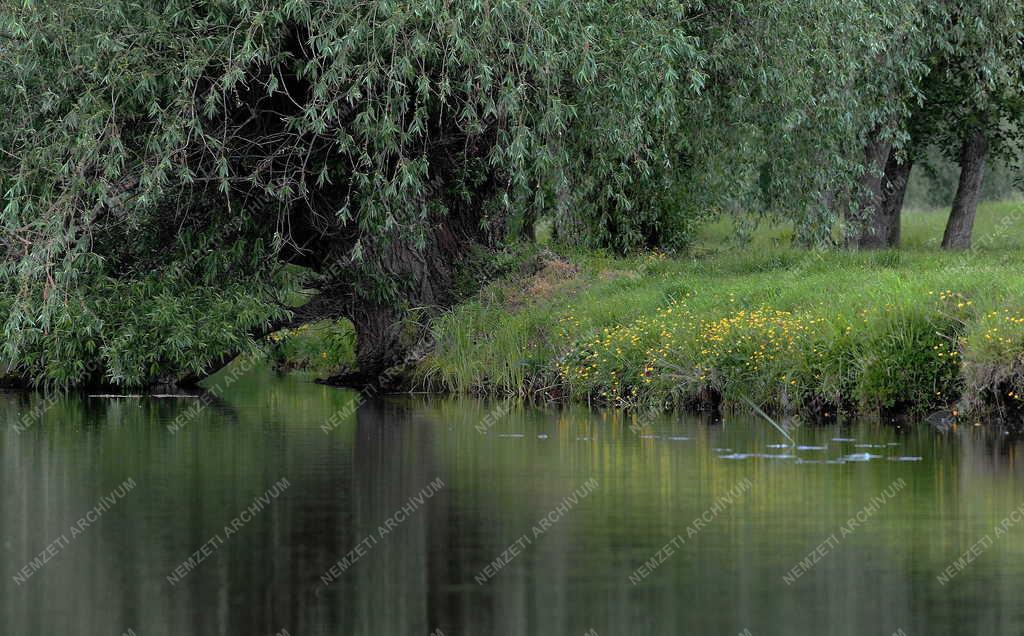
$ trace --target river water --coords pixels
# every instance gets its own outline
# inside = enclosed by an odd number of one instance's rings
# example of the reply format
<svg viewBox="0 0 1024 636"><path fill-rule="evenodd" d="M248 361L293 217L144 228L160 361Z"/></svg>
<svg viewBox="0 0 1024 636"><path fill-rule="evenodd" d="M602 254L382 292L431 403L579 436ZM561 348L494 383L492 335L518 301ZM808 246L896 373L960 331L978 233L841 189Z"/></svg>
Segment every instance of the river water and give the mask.
<svg viewBox="0 0 1024 636"><path fill-rule="evenodd" d="M1018 634L1024 632L1024 507L1018 439L973 425L940 434L924 426L897 428L869 421L822 427L792 425L795 450L765 421L737 414L720 421L688 415L641 420L584 408L542 409L506 403L417 396L373 399L256 369L236 382L214 381L215 399L71 396L54 401L24 393L0 394L0 575L0 634L21 636L350 635L900 634Z"/></svg>

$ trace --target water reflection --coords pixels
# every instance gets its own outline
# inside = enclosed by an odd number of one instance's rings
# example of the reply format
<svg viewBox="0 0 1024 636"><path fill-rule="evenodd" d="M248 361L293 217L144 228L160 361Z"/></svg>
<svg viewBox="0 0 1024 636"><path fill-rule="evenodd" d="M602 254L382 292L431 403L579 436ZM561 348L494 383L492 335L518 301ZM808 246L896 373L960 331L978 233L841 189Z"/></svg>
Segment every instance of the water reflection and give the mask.
<svg viewBox="0 0 1024 636"><path fill-rule="evenodd" d="M1024 570L1024 527L1010 526L944 586L936 576L1024 502L1016 453L1020 439L979 426L937 434L925 427L894 427L865 422L844 425L789 427L795 447L764 423L746 417L657 419L641 431L630 417L578 408L540 409L504 405L493 418L494 403L400 397L367 402L325 434L320 425L349 408L354 394L257 371L234 385L175 434L166 427L192 403L186 399L61 399L21 433L16 429L42 398L16 393L0 395L0 533L3 537L3 634L226 634L431 634L607 634L763 634L1020 633L1024 614L1013 597ZM127 478L138 484L21 583L14 576ZM291 485L227 537L225 528L282 477ZM841 530L898 479L906 484L848 533ZM837 541L789 585L783 577L833 534ZM224 539L174 583L167 577L217 535ZM750 490L715 507L743 482ZM572 500L589 479L597 487ZM444 486L415 500L430 483Z"/></svg>

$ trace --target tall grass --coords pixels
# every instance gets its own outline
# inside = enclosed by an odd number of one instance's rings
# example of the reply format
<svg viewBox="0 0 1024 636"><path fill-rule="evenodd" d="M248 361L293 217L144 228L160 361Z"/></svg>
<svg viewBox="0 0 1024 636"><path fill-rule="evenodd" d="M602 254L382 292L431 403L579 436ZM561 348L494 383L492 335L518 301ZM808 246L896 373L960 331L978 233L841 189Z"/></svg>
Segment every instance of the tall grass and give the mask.
<svg viewBox="0 0 1024 636"><path fill-rule="evenodd" d="M888 408L924 411L936 408L1015 408L1024 398L1024 296L1020 243L1024 234L1024 203L983 205L975 228L975 251L956 255L937 250L946 217L938 212L910 212L904 222L904 250L879 252L803 251L789 247L788 227L762 228L746 246L735 244L725 222L704 228L697 257L673 259L656 253L627 259L580 253L567 255L580 268L576 277L551 281L513 281L496 285L433 324L437 350L419 368L424 384L447 391L566 397L616 405L673 407L686 404L748 399L767 409L831 412ZM543 293L522 294L524 286Z"/></svg>
<svg viewBox="0 0 1024 636"><path fill-rule="evenodd" d="M355 330L348 320L324 320L318 322L305 324L294 329L285 329L274 333L267 337L267 354L272 364L281 371L306 371L321 376L331 375L355 364Z"/></svg>

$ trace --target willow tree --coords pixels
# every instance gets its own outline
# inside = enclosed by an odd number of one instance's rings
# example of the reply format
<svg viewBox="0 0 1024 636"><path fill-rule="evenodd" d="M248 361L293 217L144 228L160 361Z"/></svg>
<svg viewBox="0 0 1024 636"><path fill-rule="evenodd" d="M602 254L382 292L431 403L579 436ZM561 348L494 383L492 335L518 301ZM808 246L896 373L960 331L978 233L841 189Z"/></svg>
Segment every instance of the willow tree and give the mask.
<svg viewBox="0 0 1024 636"><path fill-rule="evenodd" d="M890 100L892 88L923 72L915 59L905 54L906 45L915 38L920 24L918 8L904 0L853 0L843 3L806 1L721 4L702 41L710 42L713 67L704 94L707 107L693 118L700 122L700 129L685 135L695 169L687 176L699 184L696 207L755 211L758 215L794 221L797 241L805 245L829 245L842 207L821 203L839 191L852 194L857 189L850 184L861 174L864 131L903 112L903 106Z"/></svg>
<svg viewBox="0 0 1024 636"><path fill-rule="evenodd" d="M405 320L410 308L438 309L453 301L454 278L469 254L499 246L509 225L567 182L585 193L588 210L630 209L645 180L664 174L679 109L704 61L696 43L682 29L690 4L660 1L558 3L506 0L480 3L306 0L137 3L42 0L1 8L0 100L13 106L1 128L0 176L4 195L0 311L4 326L3 361L16 375L37 382L142 384L202 375L267 331L294 320L346 315L358 329L359 382L398 362L420 333ZM321 293L296 312L288 311L292 295L305 286Z"/></svg>
<svg viewBox="0 0 1024 636"><path fill-rule="evenodd" d="M885 67L896 70L899 82L878 83L877 69L872 67L870 84L886 88L885 102L895 106L883 120L874 119L865 147L866 166L861 183L861 221L854 245L871 248L896 247L899 243L899 226L904 197L913 165L925 157L928 148L935 147L962 166L961 179L943 241L944 248L969 248L973 221L980 195L986 157L993 155L1012 161L1019 144L1024 63L1021 54L1024 23L1024 6L1004 0L976 0L972 1L924 0L907 4L916 8L917 18L912 38L884 58Z"/></svg>
<svg viewBox="0 0 1024 636"><path fill-rule="evenodd" d="M0 100L10 107L0 127L0 177L4 203L0 226L0 314L5 338L0 360L17 377L37 383L138 385L199 378L273 328L321 317L349 317L358 332L358 372L340 380L358 384L378 379L424 336L421 321L454 302L460 275L539 213L554 213L589 243L625 250L674 242L704 209L752 192L769 207L793 209L811 185L833 181L832 148L813 144L816 136L840 139L856 96L845 88L866 47L889 29L882 6L899 9L901 0L774 0L762 3L688 0L491 0L479 2L368 0L227 0L162 2L34 0L0 6ZM297 294L315 289L313 299L295 310Z"/></svg>
<svg viewBox="0 0 1024 636"><path fill-rule="evenodd" d="M941 31L940 47L925 89L926 102L920 113L924 132L920 143L935 145L947 156L960 164L961 174L942 242L945 249L970 249L975 215L980 200L986 164L991 157L1014 161L1020 151L1021 125L1024 121L1024 7L1020 3L985 0L968 3L956 3L949 9Z"/></svg>
<svg viewBox="0 0 1024 636"><path fill-rule="evenodd" d="M912 165L907 124L920 101L920 83L929 71L927 62L934 45L935 3L925 0L920 2L901 2L891 13L883 3L877 9L886 15L885 22L892 28L887 36L863 43L865 59L869 59L849 91L857 95L852 120L856 125L855 144L851 150L854 168L838 186L835 201L838 214L845 218L846 246L861 249L878 249L898 246L900 240L902 204Z"/></svg>
<svg viewBox="0 0 1024 636"><path fill-rule="evenodd" d="M843 3L806 1L733 4L708 23L708 33L701 40L710 44L712 67L704 94L707 106L699 118L701 129L684 136L699 169L686 176L702 176L702 205L721 205L723 191L735 202L735 207L795 222L797 242L807 245L833 245L836 224L844 220L854 235L852 244L865 246L881 234L873 229L873 195L881 192L882 171L891 149L903 146L907 135L896 125L907 117L913 104L900 96L913 92L927 69L921 42L926 21L920 4L903 0L853 0Z"/></svg>

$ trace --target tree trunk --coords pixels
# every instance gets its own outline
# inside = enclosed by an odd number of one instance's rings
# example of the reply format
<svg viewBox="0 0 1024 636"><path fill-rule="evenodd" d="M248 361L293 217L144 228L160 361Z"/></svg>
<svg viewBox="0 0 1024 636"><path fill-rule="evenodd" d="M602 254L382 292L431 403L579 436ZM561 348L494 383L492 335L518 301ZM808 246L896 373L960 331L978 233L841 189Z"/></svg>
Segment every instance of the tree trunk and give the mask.
<svg viewBox="0 0 1024 636"><path fill-rule="evenodd" d="M912 161L909 157L900 162L896 152L891 152L886 165L880 209L880 219L878 225L884 239L885 247L892 248L899 247L901 236L901 216L908 184L913 165Z"/></svg>
<svg viewBox="0 0 1024 636"><path fill-rule="evenodd" d="M958 188L941 246L946 249L970 249L973 226L978 204L981 196L988 146L988 142L982 130L973 130L965 137L960 156L961 172Z"/></svg>
<svg viewBox="0 0 1024 636"><path fill-rule="evenodd" d="M294 310L289 319L270 325L251 335L257 339L282 328L292 328L319 320L347 318L352 322L356 333L356 367L324 380L325 384L377 391L403 388L408 383L408 372L428 351L429 343L425 327L428 321L453 304L456 298L456 271L473 245L484 245L479 239L479 223L468 216L454 214L434 223L420 248L398 235L365 248L365 256L373 265L349 260L347 245L333 251L317 267L326 277L325 285L310 302ZM192 386L228 364L238 353L232 353L214 361L201 373L188 375L177 382L183 386Z"/></svg>
<svg viewBox="0 0 1024 636"><path fill-rule="evenodd" d="M419 360L412 360L426 336L425 327L427 321L455 302L455 270L469 246L447 224L437 224L429 234L425 245L419 249L401 240L389 241L375 257L396 287L391 298L371 300L363 290L345 285L348 302L344 303L343 314L352 321L357 335L356 358L356 370L329 379L327 383L358 388L372 387L385 390L402 386L409 366Z"/></svg>
<svg viewBox="0 0 1024 636"><path fill-rule="evenodd" d="M891 144L880 139L877 130L872 134L865 148L865 173L858 179L857 188L858 207L861 213L859 232L850 240L850 246L862 249L879 249L887 247L888 227L882 208L884 171L891 153Z"/></svg>
<svg viewBox="0 0 1024 636"><path fill-rule="evenodd" d="M531 244L536 243L537 236L536 232L537 216L535 210L531 208L524 215L522 223L521 234L522 237Z"/></svg>

